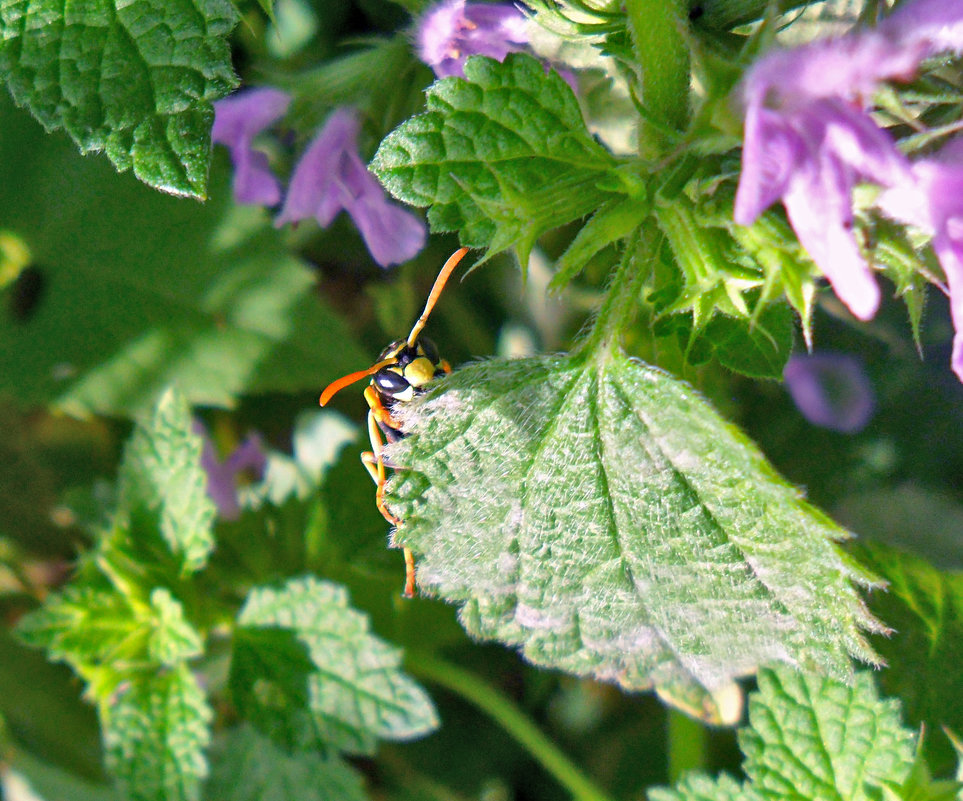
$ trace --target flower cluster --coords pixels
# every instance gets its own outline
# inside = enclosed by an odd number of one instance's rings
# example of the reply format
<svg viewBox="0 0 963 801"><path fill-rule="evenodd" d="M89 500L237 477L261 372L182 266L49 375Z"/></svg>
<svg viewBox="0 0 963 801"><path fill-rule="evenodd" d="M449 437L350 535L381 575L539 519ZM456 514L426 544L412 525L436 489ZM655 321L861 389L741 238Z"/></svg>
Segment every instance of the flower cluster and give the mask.
<svg viewBox="0 0 963 801"><path fill-rule="evenodd" d="M328 227L340 211L346 211L359 230L374 260L384 267L409 260L423 248L428 234L422 220L391 202L359 156L358 143L360 123L356 110L340 107L331 114L294 169L281 211L274 223L278 226L314 217L322 227ZM462 75L466 57L477 54L501 60L509 53L523 49L528 44L527 19L512 3L469 3L464 0L446 0L428 11L421 19L416 36L418 55L440 77ZM238 203L274 206L281 202L282 188L268 166L267 155L254 146L255 138L284 115L291 98L280 90L263 88L245 91L215 103L214 142L228 146L235 169L233 194Z"/></svg>
<svg viewBox="0 0 963 801"><path fill-rule="evenodd" d="M376 179L367 169L359 154L358 139L360 124L357 113L351 108L338 108L331 114L294 169L280 214L274 222L278 226L313 217L326 228L342 209L351 216L375 261L385 267L412 259L424 247L427 232L422 220L391 202ZM286 92L266 88L245 91L215 103L215 119L212 140L229 148L234 166L234 197L240 203L272 206L281 202L281 186L268 167L267 155L254 148L254 138L283 116L290 101Z"/></svg>
<svg viewBox="0 0 963 801"><path fill-rule="evenodd" d="M874 29L855 31L836 39L817 41L794 49L771 52L754 64L741 85L745 114L743 168L735 203L735 221L749 226L774 201L781 200L801 244L853 314L864 321L876 313L880 300L879 287L854 235L852 191L857 183L868 182L883 188L879 207L900 221L929 229L949 285L956 329L953 368L963 380L963 215L963 150L953 144L932 159L913 163L900 152L894 140L870 117L869 99L883 81L911 79L923 59L944 51L963 52L963 1L918 0L903 5Z"/></svg>

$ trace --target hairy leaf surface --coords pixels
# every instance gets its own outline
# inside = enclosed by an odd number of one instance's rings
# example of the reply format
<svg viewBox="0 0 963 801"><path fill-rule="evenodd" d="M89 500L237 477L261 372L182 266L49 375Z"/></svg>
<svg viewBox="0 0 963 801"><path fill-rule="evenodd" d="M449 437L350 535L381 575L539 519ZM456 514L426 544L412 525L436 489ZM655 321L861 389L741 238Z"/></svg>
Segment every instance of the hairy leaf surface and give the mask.
<svg viewBox="0 0 963 801"><path fill-rule="evenodd" d="M63 128L84 152L104 150L119 171L132 168L136 176L150 186L175 194L205 198L213 114L212 101L227 94L235 84L227 38L238 17L229 0L110 0L69 4L52 0L10 0L0 5L0 68L18 105L26 105L47 130Z"/></svg>
<svg viewBox="0 0 963 801"><path fill-rule="evenodd" d="M740 743L746 759L742 767L748 779L741 785L726 774L714 779L698 773L687 775L674 790L659 789L649 792L650 801L851 801L909 796L884 794L884 790L896 790L908 778L913 766L914 733L901 724L898 701L879 699L870 674L860 672L850 684L782 668L759 672L759 691L749 696L749 728L740 731Z"/></svg>
<svg viewBox="0 0 963 801"><path fill-rule="evenodd" d="M851 583L869 579L844 561L832 542L848 535L802 500L801 494L779 477L754 445L734 427L724 422L692 388L656 369L615 354L591 361L560 357L484 362L457 371L402 417L409 436L388 450L391 463L402 468L388 486L387 503L403 522L393 541L417 553L419 588L459 604L462 623L473 636L518 646L530 661L640 689L654 685L660 693L710 719L730 719L739 712L727 703L734 678L755 671L760 664L779 659L838 676L850 676L849 655L875 661L859 629L878 626L864 609Z"/></svg>
<svg viewBox="0 0 963 801"><path fill-rule="evenodd" d="M367 616L349 607L346 590L337 585L309 578L290 580L281 590L257 589L251 593L240 614L231 683L236 701L244 707L247 717L290 747L309 747L312 743L355 754L372 753L379 739L407 740L427 733L437 726L436 712L427 694L400 669L401 652L370 633Z"/></svg>
<svg viewBox="0 0 963 801"><path fill-rule="evenodd" d="M367 356L317 292L317 273L291 255L260 209L238 209L231 205L227 170L221 158L212 175L212 198L203 205L158 194L96 160L80 158L62 136L46 136L28 116L0 100L0 221L26 243L43 288L27 318L8 314L6 301L0 311L0 390L25 404L52 404L73 415L133 416L150 411L164 387L174 383L193 405L230 407L241 394L311 390L367 361Z"/></svg>
<svg viewBox="0 0 963 801"><path fill-rule="evenodd" d="M465 79L453 77L438 80L427 92L428 111L405 122L383 141L370 167L394 196L409 204L429 207L428 218L433 231L459 231L463 244L498 251L516 246L524 264L534 242L542 233L588 214L601 206L619 184L615 159L591 137L586 128L573 92L555 72L546 73L542 64L526 54L510 54L502 63L483 57L470 57L465 66Z"/></svg>

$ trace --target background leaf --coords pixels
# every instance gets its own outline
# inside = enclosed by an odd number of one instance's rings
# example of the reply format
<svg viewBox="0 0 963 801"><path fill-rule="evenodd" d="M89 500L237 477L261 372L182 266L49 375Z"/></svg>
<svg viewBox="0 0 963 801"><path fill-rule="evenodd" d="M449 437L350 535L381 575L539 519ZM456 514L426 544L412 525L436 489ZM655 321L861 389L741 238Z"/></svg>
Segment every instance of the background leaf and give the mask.
<svg viewBox="0 0 963 801"><path fill-rule="evenodd" d="M289 722L284 744L289 748L310 746L331 747L353 754L372 753L379 739L407 740L428 733L438 725L433 705L424 691L400 670L401 653L369 632L367 616L349 607L347 593L340 586L310 578L290 580L282 590L256 589L250 595L238 619L240 639L237 644L241 658L232 665L231 684L236 700L243 702L246 716L256 722L267 714L274 721L278 712ZM310 659L291 659L291 642L276 651L271 646L278 639L258 637L259 629L292 633ZM266 675L274 679L270 692L264 692ZM291 702L306 698L306 709ZM258 701L259 697L272 698L270 706ZM258 662L264 667L255 673L250 667ZM251 691L260 681L262 689L256 695ZM310 667L310 675L297 671ZM284 703L272 702L283 695Z"/></svg>
<svg viewBox="0 0 963 801"><path fill-rule="evenodd" d="M714 356L720 364L733 371L753 378L781 380L784 367L792 352L794 325L792 312L787 304L773 304L768 306L753 320L715 314L692 341L691 315L672 315L673 327L677 327L681 347L686 348L687 360L692 364L702 364Z"/></svg>
<svg viewBox="0 0 963 801"><path fill-rule="evenodd" d="M227 733L226 741L214 756L211 778L204 796L212 801L363 801L368 798L360 776L352 767L335 755L324 756L309 752L289 753L279 748L268 738L263 736L250 726L243 726Z"/></svg>
<svg viewBox="0 0 963 801"><path fill-rule="evenodd" d="M461 621L471 635L518 646L531 662L612 681L632 690L654 686L662 695L706 718L732 720L739 710L728 704L734 678L752 672L765 661L784 659L838 676L850 675L849 655L875 660L858 629L875 627L850 582L867 577L845 562L831 541L848 536L800 498L741 433L724 422L690 387L642 363L615 356L597 362L558 357L486 362L460 369L402 416L409 436L389 448L389 462L404 467L388 485L388 504L403 522L393 541L416 552L420 589L460 604Z"/></svg>
<svg viewBox="0 0 963 801"><path fill-rule="evenodd" d="M861 561L888 582L887 592L873 593L869 600L871 609L895 629L891 637L874 637L874 645L889 666L879 674L878 681L883 690L902 699L908 719L915 725L924 725L926 730L924 745L934 773L946 772L956 764L957 753L940 729L945 726L957 734L963 732L963 696L961 692L960 667L963 663L963 572L942 572L918 557L878 543L864 543L855 552Z"/></svg>
<svg viewBox="0 0 963 801"><path fill-rule="evenodd" d="M145 183L169 193L205 198L214 101L236 85L227 38L238 18L229 0L111 0L67 6L55 0L13 0L0 7L0 68L18 105L26 105L47 130L63 127L84 153L103 149L119 171L130 169Z"/></svg>
<svg viewBox="0 0 963 801"><path fill-rule="evenodd" d="M133 801L193 801L200 798L200 781L208 774L204 751L210 740L209 724L212 712L196 679L184 664L172 670L144 675L120 686L103 707L102 716L108 767L118 780L127 798Z"/></svg>
<svg viewBox="0 0 963 801"><path fill-rule="evenodd" d="M287 251L261 210L233 208L223 162L215 172L211 200L204 205L162 196L94 161L80 158L61 137L45 136L27 116L0 102L0 225L24 239L46 286L27 320L0 312L0 391L31 404L52 402L72 414L134 415L150 411L163 388L174 383L193 405L233 406L239 394L312 389L369 361L367 355L347 333L347 328L315 293L316 274Z"/></svg>
<svg viewBox="0 0 963 801"><path fill-rule="evenodd" d="M49 659L65 661L87 682L86 693L98 706L108 768L127 796L138 801L192 801L199 797L200 782L206 774L204 751L210 738L209 725L212 716L204 692L186 663L203 654L202 637L186 617L182 603L163 582L185 589L180 579L203 566L213 545L213 503L205 496L204 474L200 467L200 439L192 433L191 413L183 398L172 391L164 395L151 419L136 429L121 467L121 498L113 520L67 587L21 619L19 632L27 642L47 648Z"/></svg>
<svg viewBox="0 0 963 801"><path fill-rule="evenodd" d="M867 801L884 797L883 788L895 789L909 776L913 763L913 732L901 725L898 701L878 699L870 674L858 673L851 685L781 667L759 671L759 691L749 696L749 728L740 731L740 744L746 756L743 769L748 779L741 786L725 774L715 780L697 772L686 776L674 790L658 789L649 792L650 801L810 801Z"/></svg>
<svg viewBox="0 0 963 801"><path fill-rule="evenodd" d="M429 206L428 220L434 232L458 231L463 244L497 251L517 247L523 265L536 239L546 231L591 213L612 195L612 188L602 188L605 182L618 186L614 158L589 136L573 92L554 71L546 75L542 64L526 54L508 54L503 64L483 57L470 57L465 66L465 78L445 78L433 84L426 93L428 111L405 122L384 139L370 167L395 197L414 206Z"/></svg>
<svg viewBox="0 0 963 801"><path fill-rule="evenodd" d="M120 474L120 510L131 527L130 537L136 540L160 537L181 561L181 570L186 573L196 571L204 565L214 544L212 528L216 510L206 491L207 478L200 465L202 445L200 437L193 432L190 410L182 395L169 390L161 397L148 424L137 428L128 444Z"/></svg>

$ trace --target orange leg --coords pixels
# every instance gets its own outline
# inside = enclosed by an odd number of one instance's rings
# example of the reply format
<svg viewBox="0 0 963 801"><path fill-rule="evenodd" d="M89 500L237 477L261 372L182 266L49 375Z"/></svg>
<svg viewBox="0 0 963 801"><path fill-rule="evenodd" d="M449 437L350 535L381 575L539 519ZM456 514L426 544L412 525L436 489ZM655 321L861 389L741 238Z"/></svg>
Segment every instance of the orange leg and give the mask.
<svg viewBox="0 0 963 801"><path fill-rule="evenodd" d="M370 411L378 422L397 430L401 428L401 423L391 416L390 412L383 404L380 397L377 393L373 386L369 385L364 392L364 397L369 406Z"/></svg>
<svg viewBox="0 0 963 801"><path fill-rule="evenodd" d="M369 437L372 447L372 452L363 452L361 459L376 485L376 505L379 511L388 522L396 527L400 527L401 521L389 511L384 502L384 489L386 481L386 477L383 453L384 444L374 408L373 406L368 416ZM410 549L404 547L403 552L405 561L406 573L405 587L403 593L406 598L414 597L416 589L414 556Z"/></svg>

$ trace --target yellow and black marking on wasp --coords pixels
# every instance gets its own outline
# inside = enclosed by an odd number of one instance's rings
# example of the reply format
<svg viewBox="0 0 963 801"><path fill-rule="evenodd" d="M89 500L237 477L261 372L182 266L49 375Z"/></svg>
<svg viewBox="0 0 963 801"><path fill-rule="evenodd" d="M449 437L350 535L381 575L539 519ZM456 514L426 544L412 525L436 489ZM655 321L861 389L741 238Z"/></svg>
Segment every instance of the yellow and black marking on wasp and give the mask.
<svg viewBox="0 0 963 801"><path fill-rule="evenodd" d="M391 413L398 405L407 403L426 391L427 384L435 378L451 372L449 364L441 358L433 342L420 336L429 316L452 272L467 252L469 248L461 248L446 261L435 281L423 311L406 339L397 340L384 349L375 364L364 370L349 374L333 382L325 388L320 397L320 405L324 407L340 389L367 377L372 377L363 394L369 406L367 421L372 450L361 454L362 461L377 486L376 495L377 508L388 522L398 527L401 523L386 507L384 501L384 488L386 480L386 468L383 456L384 442L396 442L404 436L400 423ZM404 594L411 598L415 592L415 570L414 557L410 549L404 548L406 575Z"/></svg>

